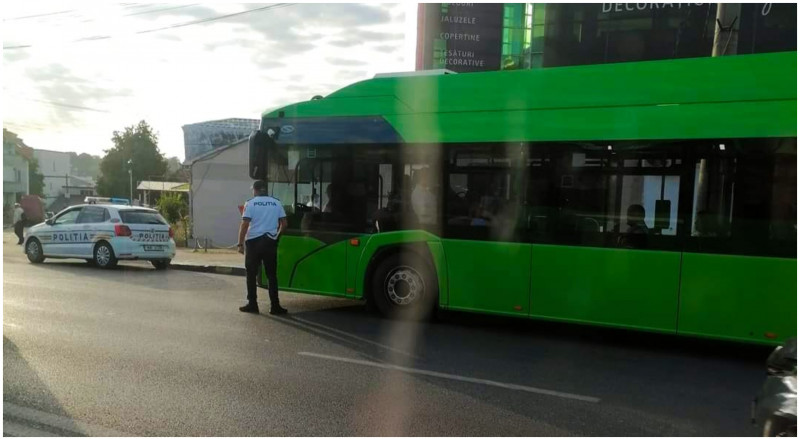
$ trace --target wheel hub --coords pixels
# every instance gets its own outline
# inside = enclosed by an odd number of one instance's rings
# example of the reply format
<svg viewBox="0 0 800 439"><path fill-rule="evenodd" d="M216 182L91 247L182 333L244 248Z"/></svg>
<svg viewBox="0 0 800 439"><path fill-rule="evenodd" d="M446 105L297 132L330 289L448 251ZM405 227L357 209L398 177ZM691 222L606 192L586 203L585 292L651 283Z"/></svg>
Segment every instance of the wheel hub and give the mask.
<svg viewBox="0 0 800 439"><path fill-rule="evenodd" d="M38 243L35 241L31 241L28 245L28 255L35 259L38 258L40 253Z"/></svg>
<svg viewBox="0 0 800 439"><path fill-rule="evenodd" d="M109 249L105 246L101 246L97 248L96 256L96 260L99 265L104 266L110 261L110 253Z"/></svg>
<svg viewBox="0 0 800 439"><path fill-rule="evenodd" d="M418 301L424 293L424 282L422 276L414 268L406 266L402 266L391 271L387 277L385 287L388 297L395 305L404 306L408 306Z"/></svg>

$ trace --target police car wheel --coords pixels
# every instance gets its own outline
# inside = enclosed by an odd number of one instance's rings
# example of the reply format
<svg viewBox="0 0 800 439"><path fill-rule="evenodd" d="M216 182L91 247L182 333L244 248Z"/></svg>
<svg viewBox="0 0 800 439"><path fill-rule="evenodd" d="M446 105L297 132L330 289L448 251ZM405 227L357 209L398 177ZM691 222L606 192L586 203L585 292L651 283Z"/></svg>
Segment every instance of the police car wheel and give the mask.
<svg viewBox="0 0 800 439"><path fill-rule="evenodd" d="M373 304L385 317L418 320L424 320L430 317L433 313L438 295L438 287L431 269L415 253L403 252L391 256L382 261L374 272L371 288Z"/></svg>
<svg viewBox="0 0 800 439"><path fill-rule="evenodd" d="M115 256L113 249L108 243L104 242L100 242L95 246L94 253L94 258L93 258L95 265L101 268L108 269L115 267L117 264L117 259Z"/></svg>
<svg viewBox="0 0 800 439"><path fill-rule="evenodd" d="M35 238L31 238L28 242L26 246L26 254L30 262L35 263L42 263L45 259L42 247L40 242Z"/></svg>

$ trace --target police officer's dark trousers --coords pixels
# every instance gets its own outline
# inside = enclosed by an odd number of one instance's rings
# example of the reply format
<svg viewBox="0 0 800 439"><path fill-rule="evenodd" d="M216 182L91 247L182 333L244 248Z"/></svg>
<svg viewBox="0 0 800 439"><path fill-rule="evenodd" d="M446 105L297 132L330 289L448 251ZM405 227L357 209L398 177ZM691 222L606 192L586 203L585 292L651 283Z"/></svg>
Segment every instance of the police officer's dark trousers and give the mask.
<svg viewBox="0 0 800 439"><path fill-rule="evenodd" d="M18 244L22 244L23 242L23 236L25 224L25 220L19 220L18 222L14 224L14 231L18 238Z"/></svg>
<svg viewBox="0 0 800 439"><path fill-rule="evenodd" d="M272 306L279 306L277 268L277 252L278 242L265 235L245 241L245 259L247 294L247 298L250 303L255 303L257 299L257 277L260 276L260 268L263 262L268 280L269 295Z"/></svg>

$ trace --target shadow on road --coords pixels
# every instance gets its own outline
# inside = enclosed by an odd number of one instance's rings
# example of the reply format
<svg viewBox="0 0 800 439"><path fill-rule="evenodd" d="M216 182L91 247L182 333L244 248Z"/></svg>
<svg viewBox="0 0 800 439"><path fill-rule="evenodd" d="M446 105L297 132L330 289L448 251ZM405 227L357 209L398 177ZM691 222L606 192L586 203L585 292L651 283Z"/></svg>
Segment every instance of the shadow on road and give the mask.
<svg viewBox="0 0 800 439"><path fill-rule="evenodd" d="M386 370L374 393L359 403L383 407L382 413L392 414L358 433L373 435L405 435L413 432L413 378L441 389L462 394L526 418L534 418L554 431L593 435L598 434L597 426L590 419L605 416L603 407L614 406L617 413L627 413L630 419L651 419L645 423L619 421L620 426L601 433L613 435L749 435L749 402L763 376L763 364L770 347L597 327L450 312L440 313L434 322L413 322L382 319L367 312L361 304L328 309L295 312L285 317L264 316L351 350L354 357L369 361L599 397L604 401L599 407L590 405L510 391L499 397L484 387L436 378ZM576 418L568 423L554 412L575 411Z"/></svg>
<svg viewBox="0 0 800 439"><path fill-rule="evenodd" d="M39 377L37 373L24 358L17 345L4 335L3 340L3 399L4 403L3 418L4 424L11 423L11 427L23 428L16 433L25 435L27 428L33 429L29 433L35 435L43 435L48 432L66 436L86 435L79 427L69 420L70 416L63 408L57 398L52 394L47 386ZM26 408L34 408L43 412L60 416L58 427L51 425L38 416L29 414L35 412ZM7 428L4 435L15 434Z"/></svg>

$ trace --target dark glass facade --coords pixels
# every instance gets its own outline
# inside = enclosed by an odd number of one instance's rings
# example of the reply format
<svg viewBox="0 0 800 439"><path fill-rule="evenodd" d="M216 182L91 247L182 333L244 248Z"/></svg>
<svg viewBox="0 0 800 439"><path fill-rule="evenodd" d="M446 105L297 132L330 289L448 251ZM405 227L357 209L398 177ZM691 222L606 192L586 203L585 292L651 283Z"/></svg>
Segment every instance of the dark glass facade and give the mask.
<svg viewBox="0 0 800 439"><path fill-rule="evenodd" d="M483 23L482 32L491 33L490 25L500 26L500 47L485 46L470 52L471 57L486 60L482 66L467 68L448 57L452 43L442 38L442 10L449 9L439 4L421 4L417 69L445 68L460 72L505 69L520 69L713 56L718 23L718 3L632 3L554 4L512 3L499 8L479 10L471 4L458 4L461 11L469 11L477 23ZM785 51L795 51L797 47L797 4L752 3L748 4L726 4L727 14L719 22L724 27L731 26L734 32L722 32L717 41L719 54L731 55ZM471 26L468 22L460 28L469 34ZM493 14L503 14L499 21Z"/></svg>

